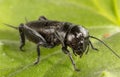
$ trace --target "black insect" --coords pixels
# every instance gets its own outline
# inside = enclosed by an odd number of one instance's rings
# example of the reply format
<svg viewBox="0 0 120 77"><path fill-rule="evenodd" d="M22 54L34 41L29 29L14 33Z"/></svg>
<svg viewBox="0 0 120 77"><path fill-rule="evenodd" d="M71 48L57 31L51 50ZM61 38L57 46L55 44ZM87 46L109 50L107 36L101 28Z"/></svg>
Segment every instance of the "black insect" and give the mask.
<svg viewBox="0 0 120 77"><path fill-rule="evenodd" d="M19 26L20 27L15 27L11 25L7 24L4 24L8 26L19 30L21 41L20 50L23 50L23 46L25 45L25 38L29 39L28 40L33 42L37 44L37 52L38 56L36 61L35 62L36 65L39 61L40 59L40 46L42 46L48 48L52 48L60 44L62 45L62 51L69 56L70 59L73 65L75 70L78 71L79 71L79 68L78 70L72 57L72 56L67 48L68 46L72 49L75 56L78 55L79 55L81 58L84 53L86 53L87 54L89 50L89 46L90 46L95 50L99 50L95 48L94 47L91 42L90 39L91 38L95 39L101 42L102 43L113 52L116 56L120 58L113 50L109 47L104 42L97 38L89 35L89 34L88 30L83 27L84 26L77 25L67 22L61 22L57 21L49 20L45 17L44 16L40 16L40 18L38 20L29 22L27 20L26 24L21 23Z"/></svg>

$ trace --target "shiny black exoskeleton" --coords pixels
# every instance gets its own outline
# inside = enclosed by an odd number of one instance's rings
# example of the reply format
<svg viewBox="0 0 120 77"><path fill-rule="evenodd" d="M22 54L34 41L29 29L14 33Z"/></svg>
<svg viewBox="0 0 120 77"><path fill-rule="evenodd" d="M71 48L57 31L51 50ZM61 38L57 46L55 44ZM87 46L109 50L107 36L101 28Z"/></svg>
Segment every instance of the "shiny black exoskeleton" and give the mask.
<svg viewBox="0 0 120 77"><path fill-rule="evenodd" d="M40 46L51 48L55 47L56 46L61 44L62 46L62 51L69 56L71 61L73 65L75 70L78 71L80 70L78 69L77 68L73 59L72 56L67 48L69 46L73 51L74 55L79 55L81 58L83 54L88 52L89 48L90 45L92 48L92 49L96 50L98 49L94 48L90 40L89 39L90 37L98 40L101 42L110 49L113 53L119 57L118 55L114 53L114 51L110 48L102 41L95 37L89 35L89 34L88 30L83 27L84 26L77 25L67 22L62 22L50 20L49 21L46 17L42 16L37 20L35 21L28 22L25 24L20 24L19 28L17 28L11 25L5 24L5 25L18 29L20 34L21 41L20 50L24 50L22 49L25 44L25 38L26 38L30 41L35 42L33 43L37 44L37 51L38 55L37 59L35 63L36 65L39 61L40 57Z"/></svg>
<svg viewBox="0 0 120 77"><path fill-rule="evenodd" d="M41 46L51 48L56 46L60 44L62 45L62 49L65 54L68 54L74 66L75 70L79 70L76 67L71 55L68 50L67 47L68 45L71 49L72 48L73 52L75 55L79 55L82 56L85 51L89 46L89 44L91 45L93 49L97 49L93 47L89 39L89 35L88 30L87 31L84 27L77 25L67 22L62 22L49 20L43 16L42 16L38 19L40 20L28 22L25 24L20 24L19 29L20 34L21 38L21 44L20 48L22 51L22 47L25 45L25 37L29 40L37 44L37 49L38 57L36 62L35 63L36 65L39 61L40 54L40 50L39 47Z"/></svg>

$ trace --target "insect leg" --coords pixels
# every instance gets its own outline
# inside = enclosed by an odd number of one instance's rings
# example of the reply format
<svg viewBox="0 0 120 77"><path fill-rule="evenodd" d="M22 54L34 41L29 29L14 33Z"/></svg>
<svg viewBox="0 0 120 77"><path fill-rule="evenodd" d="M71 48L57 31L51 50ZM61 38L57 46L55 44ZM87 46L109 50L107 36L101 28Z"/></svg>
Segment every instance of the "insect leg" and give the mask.
<svg viewBox="0 0 120 77"><path fill-rule="evenodd" d="M90 40L89 43L91 45L92 49L98 51L98 49L93 46Z"/></svg>
<svg viewBox="0 0 120 77"><path fill-rule="evenodd" d="M76 65L73 59L71 54L67 48L66 47L62 47L62 50L65 52L67 52L67 54L69 57L75 70L75 71L79 71L81 70L77 69Z"/></svg>
<svg viewBox="0 0 120 77"><path fill-rule="evenodd" d="M79 55L80 57L81 59L83 55L83 52Z"/></svg>
<svg viewBox="0 0 120 77"><path fill-rule="evenodd" d="M44 47L47 47L49 45L47 43L43 36L39 33L33 29L27 26L27 25L24 25L23 27L25 32L26 37L31 38L33 42L37 43L37 55L38 55L37 59L34 64L38 64L40 59L40 46L44 46ZM27 36L28 34L29 36ZM29 37L30 36L30 37Z"/></svg>
<svg viewBox="0 0 120 77"><path fill-rule="evenodd" d="M62 45L62 51L69 56L70 59L75 70L75 71L79 71L81 70L77 69L76 65L73 59L71 54L67 48L67 45L65 44L67 37L67 36L69 32L69 29L68 32L66 34L64 39L61 37L57 31L55 33L56 37L61 41ZM70 31L71 29L73 27L70 27Z"/></svg>
<svg viewBox="0 0 120 77"><path fill-rule="evenodd" d="M37 55L38 55L37 59L34 63L34 64L38 64L40 60L40 46L45 45L43 46L47 46L47 42L46 44L43 40L43 42L39 42L37 45Z"/></svg>
<svg viewBox="0 0 120 77"><path fill-rule="evenodd" d="M60 35L59 35L57 31L56 30L55 34L58 39L59 39L62 44L62 46L66 48L64 42L64 41ZM63 51L66 55L68 52L64 51Z"/></svg>
<svg viewBox="0 0 120 77"><path fill-rule="evenodd" d="M75 70L78 71L80 70L76 68L76 65L72 57L72 56L67 48L67 47L64 42L64 40L62 40L62 39L58 33L56 31L55 33L56 37L61 41L62 45L62 51L69 56L70 59Z"/></svg>
<svg viewBox="0 0 120 77"><path fill-rule="evenodd" d="M40 45L42 44L38 44L37 47L37 55L38 55L37 59L34 64L38 64L40 59Z"/></svg>
<svg viewBox="0 0 120 77"><path fill-rule="evenodd" d="M20 43L21 43L19 49L20 47L21 52L22 51L24 50L22 49L25 44L25 36L23 30L23 24L20 24L19 28L20 40L21 40Z"/></svg>
<svg viewBox="0 0 120 77"><path fill-rule="evenodd" d="M74 55L77 56L76 52L73 50L72 50Z"/></svg>
<svg viewBox="0 0 120 77"><path fill-rule="evenodd" d="M88 54L89 48L89 43L86 51L85 54Z"/></svg>

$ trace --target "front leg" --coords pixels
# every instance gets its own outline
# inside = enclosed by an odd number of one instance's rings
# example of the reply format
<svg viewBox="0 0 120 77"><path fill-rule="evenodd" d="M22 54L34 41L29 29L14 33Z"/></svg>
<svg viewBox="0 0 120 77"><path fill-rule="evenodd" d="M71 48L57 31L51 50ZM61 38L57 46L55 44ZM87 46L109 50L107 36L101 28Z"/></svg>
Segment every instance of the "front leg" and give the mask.
<svg viewBox="0 0 120 77"><path fill-rule="evenodd" d="M57 38L61 41L62 47L62 51L69 56L70 59L75 70L75 71L79 71L80 70L76 68L76 65L72 57L72 56L67 48L67 46L66 46L64 41L57 32L55 34Z"/></svg>
<svg viewBox="0 0 120 77"><path fill-rule="evenodd" d="M66 47L62 47L62 50L67 53L67 54L69 57L71 61L75 71L80 71L76 66L76 65L73 59L71 54L67 48Z"/></svg>
<svg viewBox="0 0 120 77"><path fill-rule="evenodd" d="M98 49L93 46L90 40L89 43L91 45L92 49L98 51Z"/></svg>
<svg viewBox="0 0 120 77"><path fill-rule="evenodd" d="M71 61L75 71L79 71L81 70L77 69L76 65L72 57L72 56L67 48L67 45L65 44L67 37L67 36L69 32L69 29L68 32L67 31L64 39L59 35L59 34L56 30L55 34L57 39L58 38L62 45L62 51L69 56L69 57ZM72 27L69 28L72 29Z"/></svg>
<svg viewBox="0 0 120 77"><path fill-rule="evenodd" d="M20 40L20 47L19 47L21 51L23 51L22 47L23 48L25 44L25 36L23 30L23 24L20 24L19 28Z"/></svg>
<svg viewBox="0 0 120 77"><path fill-rule="evenodd" d="M87 49L85 53L86 54L88 54L89 49L89 45L88 43Z"/></svg>
<svg viewBox="0 0 120 77"><path fill-rule="evenodd" d="M64 41L64 39L60 36L58 32L56 30L55 34L56 38L58 38L62 45L62 50L64 50L64 48L66 48ZM68 53L65 51L62 51L66 54Z"/></svg>

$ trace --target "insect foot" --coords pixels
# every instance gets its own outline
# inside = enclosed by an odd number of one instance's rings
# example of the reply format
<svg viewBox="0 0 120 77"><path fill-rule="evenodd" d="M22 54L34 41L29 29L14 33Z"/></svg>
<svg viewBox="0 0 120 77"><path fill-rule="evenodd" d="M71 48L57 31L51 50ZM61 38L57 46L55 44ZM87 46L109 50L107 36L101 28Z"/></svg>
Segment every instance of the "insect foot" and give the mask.
<svg viewBox="0 0 120 77"><path fill-rule="evenodd" d="M39 62L39 60L36 60L34 63L34 65L38 64Z"/></svg>
<svg viewBox="0 0 120 77"><path fill-rule="evenodd" d="M39 63L38 61L35 61L34 64L35 65Z"/></svg>
<svg viewBox="0 0 120 77"><path fill-rule="evenodd" d="M95 48L93 50L99 51L99 49Z"/></svg>

